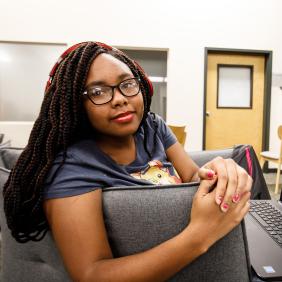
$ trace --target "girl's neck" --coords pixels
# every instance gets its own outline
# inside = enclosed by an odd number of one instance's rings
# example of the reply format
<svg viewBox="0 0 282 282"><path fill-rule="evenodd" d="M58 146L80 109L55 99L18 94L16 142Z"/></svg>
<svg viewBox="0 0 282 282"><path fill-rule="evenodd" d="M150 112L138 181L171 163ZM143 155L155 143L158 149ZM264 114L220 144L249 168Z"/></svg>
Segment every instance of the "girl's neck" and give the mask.
<svg viewBox="0 0 282 282"><path fill-rule="evenodd" d="M134 161L136 156L136 149L135 140L133 135L129 135L131 136L121 137L115 137L105 136L101 137L98 139L96 139L96 143L101 150L110 157L117 163L121 165L127 165Z"/></svg>

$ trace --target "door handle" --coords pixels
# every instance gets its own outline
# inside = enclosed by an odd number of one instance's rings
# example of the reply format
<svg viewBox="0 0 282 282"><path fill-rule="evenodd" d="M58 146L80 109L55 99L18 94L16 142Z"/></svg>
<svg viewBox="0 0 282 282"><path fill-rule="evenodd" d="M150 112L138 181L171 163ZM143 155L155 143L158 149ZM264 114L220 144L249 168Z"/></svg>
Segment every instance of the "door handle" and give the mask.
<svg viewBox="0 0 282 282"><path fill-rule="evenodd" d="M210 112L208 111L206 111L206 116L209 117L210 116Z"/></svg>

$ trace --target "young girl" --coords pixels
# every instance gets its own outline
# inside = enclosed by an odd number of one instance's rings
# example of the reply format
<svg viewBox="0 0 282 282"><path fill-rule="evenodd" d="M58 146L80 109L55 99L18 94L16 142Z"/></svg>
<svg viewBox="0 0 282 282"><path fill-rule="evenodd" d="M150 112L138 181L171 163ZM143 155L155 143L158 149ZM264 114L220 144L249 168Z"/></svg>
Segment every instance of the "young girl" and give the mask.
<svg viewBox="0 0 282 282"><path fill-rule="evenodd" d="M50 228L67 269L74 281L162 281L166 280L203 253L212 245L236 226L242 219L249 209L250 190L252 181L245 171L229 159L216 158L200 169L196 165L189 157L161 118L149 112L153 88L141 67L119 50L98 42L84 42L73 46L64 53L51 71L39 117L35 123L26 147L12 171L4 189L5 211L9 228L17 241L40 240ZM190 222L186 229L173 238L145 252L121 258L113 258L107 237L102 214L102 188L112 186L151 184L150 177L141 177L151 169L167 172L159 183L177 183L203 179L194 198Z"/></svg>

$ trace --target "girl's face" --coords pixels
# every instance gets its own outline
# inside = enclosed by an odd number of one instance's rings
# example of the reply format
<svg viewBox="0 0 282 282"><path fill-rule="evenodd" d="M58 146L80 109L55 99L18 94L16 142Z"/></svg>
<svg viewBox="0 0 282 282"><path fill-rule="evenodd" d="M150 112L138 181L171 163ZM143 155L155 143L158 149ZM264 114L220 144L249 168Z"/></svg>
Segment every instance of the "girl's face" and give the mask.
<svg viewBox="0 0 282 282"><path fill-rule="evenodd" d="M122 95L119 89L115 87L113 98L110 102L100 105L93 104L87 97L84 101L84 106L89 120L93 127L99 132L101 137L106 136L125 137L134 134L137 130L143 117L144 109L143 99L141 89L136 96L128 97ZM127 79L135 77L127 65L111 55L103 53L97 56L90 67L90 68L86 82L86 89L91 83L91 86L115 86Z"/></svg>

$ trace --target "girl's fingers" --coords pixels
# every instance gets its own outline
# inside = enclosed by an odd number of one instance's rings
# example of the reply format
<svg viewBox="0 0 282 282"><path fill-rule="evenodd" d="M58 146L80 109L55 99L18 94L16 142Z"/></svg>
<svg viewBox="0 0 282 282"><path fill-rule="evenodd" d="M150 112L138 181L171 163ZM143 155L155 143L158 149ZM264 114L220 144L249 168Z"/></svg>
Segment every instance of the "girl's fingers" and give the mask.
<svg viewBox="0 0 282 282"><path fill-rule="evenodd" d="M232 159L226 159L225 162L226 169L228 178L227 183L227 185L225 193L223 200L221 204L221 210L224 212L226 212L229 208L232 202L233 197L237 189L238 181L238 177L237 173L236 164Z"/></svg>
<svg viewBox="0 0 282 282"><path fill-rule="evenodd" d="M205 180L210 180L214 178L215 176L216 178L216 174L212 169L205 166L201 167L198 171L198 174L200 178L200 179Z"/></svg>
<svg viewBox="0 0 282 282"><path fill-rule="evenodd" d="M209 193L216 181L216 179L211 179L213 180L202 180L197 191L196 195L194 196L199 197L200 197L204 196Z"/></svg>
<svg viewBox="0 0 282 282"><path fill-rule="evenodd" d="M238 183L237 188L232 198L233 203L235 203L239 202L242 194L251 190L252 183L252 179L247 173L244 169L237 165L236 164L236 168L238 177Z"/></svg>
<svg viewBox="0 0 282 282"><path fill-rule="evenodd" d="M225 163L227 161L220 157L218 157L213 160L213 161L209 163L209 166L216 172L217 176L217 183L215 196L215 200L218 205L220 205L222 202L224 198L224 196L226 192L228 180L228 175Z"/></svg>
<svg viewBox="0 0 282 282"><path fill-rule="evenodd" d="M252 184L252 180L245 170L238 165L231 159L224 159L220 157L217 157L199 169L198 174L201 179L217 179L217 183L215 196L215 200L218 205L221 205L221 210L226 211L231 203L235 203L239 202L242 194L247 191L250 191Z"/></svg>
<svg viewBox="0 0 282 282"><path fill-rule="evenodd" d="M237 205L240 210L246 203L247 202L251 199L250 198L251 193L249 192L244 192L241 197L240 201L236 204L236 208L237 207Z"/></svg>

